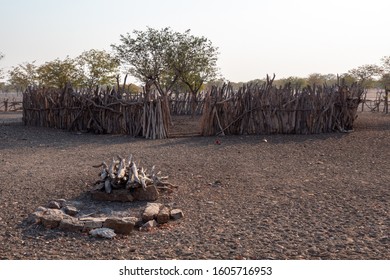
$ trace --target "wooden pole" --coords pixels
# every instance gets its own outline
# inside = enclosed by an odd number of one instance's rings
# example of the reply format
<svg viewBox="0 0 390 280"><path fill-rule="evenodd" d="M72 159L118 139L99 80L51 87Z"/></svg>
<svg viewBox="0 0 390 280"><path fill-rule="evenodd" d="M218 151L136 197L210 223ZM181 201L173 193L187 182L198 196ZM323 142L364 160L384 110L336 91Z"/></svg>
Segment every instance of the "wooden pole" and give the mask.
<svg viewBox="0 0 390 280"><path fill-rule="evenodd" d="M388 97L389 97L390 88L385 87L385 92L384 109L386 114L388 114L388 105L389 101Z"/></svg>

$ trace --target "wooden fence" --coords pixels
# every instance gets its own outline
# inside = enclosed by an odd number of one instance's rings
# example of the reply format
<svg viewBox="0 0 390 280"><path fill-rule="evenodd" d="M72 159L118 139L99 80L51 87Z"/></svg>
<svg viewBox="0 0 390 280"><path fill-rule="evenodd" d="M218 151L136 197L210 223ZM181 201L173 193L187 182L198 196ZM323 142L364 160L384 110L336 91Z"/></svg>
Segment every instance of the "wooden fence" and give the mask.
<svg viewBox="0 0 390 280"><path fill-rule="evenodd" d="M301 134L324 133L336 131L347 131L352 129L358 107L364 90L360 85L354 84L348 87L344 85L324 86L315 86L302 89L293 88L288 84L283 87L277 88L272 85L272 80L268 79L267 83L260 85L245 85L236 91L229 84L219 88L215 87L203 94L198 99L196 110L197 114L202 114L201 123L201 135L238 134L270 134L279 133L288 134L292 133ZM170 99L161 97L156 94L119 94L113 89L102 90L98 89L94 92L85 93L75 91L71 88L66 88L62 91L58 91L39 89L28 89L23 96L23 120L26 125L40 126L79 131L92 131L97 133L126 134L133 136L140 136L150 139L160 139L169 137L170 114L191 114L191 99L189 94L175 95Z"/></svg>
<svg viewBox="0 0 390 280"><path fill-rule="evenodd" d="M382 111L384 113L388 114L389 112L389 98L390 88L386 87L384 88L386 89L376 89L378 90L370 89L366 90L362 97L361 111L363 112L365 109L372 112L378 112Z"/></svg>
<svg viewBox="0 0 390 280"><path fill-rule="evenodd" d="M162 98L157 98L146 97L141 94L136 95L130 94L117 94L114 89L102 90L97 89L94 93L82 93L76 92L71 88L66 88L62 91L28 89L23 96L23 120L26 125L49 127L78 131L92 131L97 133L120 134L127 134L133 136L140 136L153 139L166 138L168 129L167 124L167 111Z"/></svg>
<svg viewBox="0 0 390 280"><path fill-rule="evenodd" d="M170 102L170 111L172 115L191 115L192 113L192 97L191 93L174 93L170 95L169 104ZM196 97L195 115L202 115L204 106L204 101L206 94L205 92L202 92Z"/></svg>
<svg viewBox="0 0 390 280"><path fill-rule="evenodd" d="M347 131L352 129L358 106L361 101L361 97L364 91L362 87L356 84L349 87L343 85L307 87L301 90L294 88L287 84L282 88L272 87L272 80L268 79L267 83L260 85L245 85L235 92L228 84L221 88L214 88L206 95L201 127L202 135L237 134L272 134L276 133L291 134L303 134L324 133L336 131Z"/></svg>
<svg viewBox="0 0 390 280"><path fill-rule="evenodd" d="M13 112L17 111L21 111L22 109L22 101L18 101L14 100L9 101L9 99L7 98L0 102L0 111L8 112L9 111L13 111Z"/></svg>

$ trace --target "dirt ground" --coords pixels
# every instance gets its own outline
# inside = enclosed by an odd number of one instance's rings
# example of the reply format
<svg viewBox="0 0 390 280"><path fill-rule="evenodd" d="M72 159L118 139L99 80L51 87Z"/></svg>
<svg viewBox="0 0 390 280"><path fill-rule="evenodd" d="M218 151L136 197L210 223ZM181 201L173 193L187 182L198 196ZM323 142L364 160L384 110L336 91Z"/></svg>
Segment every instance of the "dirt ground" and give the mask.
<svg viewBox="0 0 390 280"><path fill-rule="evenodd" d="M98 135L70 132L47 128L25 127L17 120L4 122L4 114L0 114L0 259L390 259L390 116L377 113L359 113L354 132L313 135L273 135L181 138L161 140L145 140L119 135ZM47 230L41 226L26 224L26 218L39 206L43 206L53 199L64 198L70 200L90 201L87 192L99 173L93 166L118 154L127 155L131 153L148 169L153 165L180 187L170 195L163 194L159 201L173 204L184 211L185 218L150 232L135 231L129 236L118 236L112 240L104 240L90 237L86 234ZM146 203L107 203L98 207L122 207L137 216ZM212 185L217 179L222 183Z"/></svg>

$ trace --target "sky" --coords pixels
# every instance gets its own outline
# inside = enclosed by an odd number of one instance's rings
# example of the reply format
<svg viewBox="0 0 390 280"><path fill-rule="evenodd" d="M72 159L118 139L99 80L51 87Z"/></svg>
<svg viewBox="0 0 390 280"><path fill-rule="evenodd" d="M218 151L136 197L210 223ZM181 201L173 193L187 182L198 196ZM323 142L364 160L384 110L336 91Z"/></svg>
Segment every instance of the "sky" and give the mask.
<svg viewBox="0 0 390 280"><path fill-rule="evenodd" d="M275 73L277 78L293 76L305 77L312 73L331 74L342 74L353 68L366 64L379 64L382 57L390 55L390 1L382 0L361 1L327 0L196 0L150 0L144 1L120 0L0 0L0 50L5 56L0 62L0 67L6 71L21 63L35 61L38 65L58 58L75 57L87 50L94 49L112 51L111 44L120 44L120 35L130 33L134 30L144 30L148 27L159 29L170 26L174 31L183 32L190 28L192 34L206 37L219 49L218 64L221 75L229 81L240 82L263 78L267 75Z"/></svg>

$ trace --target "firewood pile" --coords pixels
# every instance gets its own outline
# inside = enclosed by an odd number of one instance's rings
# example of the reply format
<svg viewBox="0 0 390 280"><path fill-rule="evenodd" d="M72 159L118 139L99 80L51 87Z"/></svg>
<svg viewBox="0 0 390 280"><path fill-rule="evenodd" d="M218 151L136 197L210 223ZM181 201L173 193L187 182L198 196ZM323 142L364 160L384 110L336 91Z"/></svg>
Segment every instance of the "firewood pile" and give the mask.
<svg viewBox="0 0 390 280"><path fill-rule="evenodd" d="M205 99L205 105L201 125L202 135L249 134L272 134L276 133L287 134L306 134L325 133L337 131L345 132L352 130L357 111L364 89L358 84L354 84L348 87L344 85L322 86L314 86L301 89L295 88L288 84L278 88L272 85L273 79L268 78L267 82L262 85L245 85L235 92L230 85L225 85L221 88L212 88Z"/></svg>
<svg viewBox="0 0 390 280"><path fill-rule="evenodd" d="M118 155L116 158L114 157L109 165L104 161L100 164L92 167L101 168L100 174L100 179L95 184L93 191L103 191L108 194L112 193L116 189L123 189L130 190L138 188L145 190L150 187L157 189L164 190L175 188L178 187L166 181L169 176L160 176L160 172L155 172L155 165L151 169L149 173L145 168L137 166L131 154L128 158L124 158Z"/></svg>

